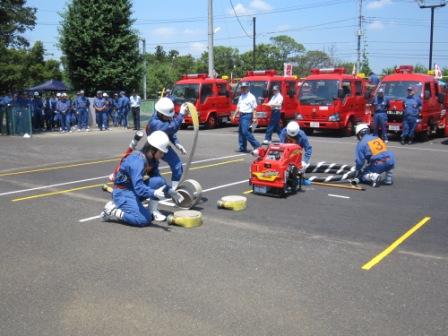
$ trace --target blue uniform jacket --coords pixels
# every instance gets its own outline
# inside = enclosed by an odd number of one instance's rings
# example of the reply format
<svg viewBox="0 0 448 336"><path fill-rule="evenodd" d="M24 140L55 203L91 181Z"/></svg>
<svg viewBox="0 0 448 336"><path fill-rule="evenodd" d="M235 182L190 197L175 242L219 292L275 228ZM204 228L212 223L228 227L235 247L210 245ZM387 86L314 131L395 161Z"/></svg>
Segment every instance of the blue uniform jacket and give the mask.
<svg viewBox="0 0 448 336"><path fill-rule="evenodd" d="M417 118L418 118L420 110L419 108L422 106L422 102L420 98L421 97L413 96L407 96L407 97L404 101L405 108L404 111L404 118L408 117Z"/></svg>
<svg viewBox="0 0 448 336"><path fill-rule="evenodd" d="M375 113L387 113L387 110L389 106L389 99L385 97L376 96L373 103Z"/></svg>
<svg viewBox="0 0 448 336"><path fill-rule="evenodd" d="M310 160L312 153L312 147L309 142L308 139L307 135L301 130L299 130L299 132L295 138L294 137L295 143L296 143L300 145L305 152L303 160L308 163ZM288 141L288 139L286 127L281 131L280 136L280 142L283 143L291 142L293 141Z"/></svg>
<svg viewBox="0 0 448 336"><path fill-rule="evenodd" d="M158 118L157 113L154 113L152 117L148 123L148 127L149 133L148 135L155 131L159 130L165 132L168 136L170 140L173 144L178 144L179 142L176 134L184 118L184 116L180 113L174 117L171 121L164 121Z"/></svg>
<svg viewBox="0 0 448 336"><path fill-rule="evenodd" d="M106 100L103 98L96 98L98 97L94 98L93 106L100 109L106 106ZM101 111L103 112L106 110L104 109Z"/></svg>
<svg viewBox="0 0 448 336"><path fill-rule="evenodd" d="M122 97L118 98L118 105L120 109L124 110L128 110L130 105L130 101L128 97L126 96L120 96Z"/></svg>
<svg viewBox="0 0 448 336"><path fill-rule="evenodd" d="M123 187L132 191L141 199L154 198L154 191L156 190L150 188L147 183L145 183L143 179L144 175L148 175L152 177L156 176L160 176L157 160L148 161L145 155L139 151L135 151L123 160L115 177L115 185Z"/></svg>
<svg viewBox="0 0 448 336"><path fill-rule="evenodd" d="M33 113L41 113L43 108L43 104L42 99L38 98L34 98L32 101L32 105Z"/></svg>
<svg viewBox="0 0 448 336"><path fill-rule="evenodd" d="M369 134L365 134L362 138L357 144L355 153L356 157L355 161L356 167L358 171L362 169L366 160L368 165L373 164L377 161L381 161L390 160L388 163L393 166L394 162L394 157L392 152L388 151L387 147L383 141L379 138Z"/></svg>
<svg viewBox="0 0 448 336"><path fill-rule="evenodd" d="M60 100L57 102L56 109L57 111L63 113L69 112L71 108L71 101L69 100L64 100L66 101Z"/></svg>
<svg viewBox="0 0 448 336"><path fill-rule="evenodd" d="M90 104L89 100L85 97L83 96L79 96L75 99L74 103L75 107L77 110L84 109L88 108Z"/></svg>

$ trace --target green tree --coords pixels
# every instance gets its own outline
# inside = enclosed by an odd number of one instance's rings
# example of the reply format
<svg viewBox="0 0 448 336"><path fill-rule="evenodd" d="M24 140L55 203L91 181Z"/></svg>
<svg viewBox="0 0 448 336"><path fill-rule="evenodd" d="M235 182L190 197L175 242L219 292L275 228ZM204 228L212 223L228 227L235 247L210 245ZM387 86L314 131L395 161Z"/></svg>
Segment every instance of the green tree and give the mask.
<svg viewBox="0 0 448 336"><path fill-rule="evenodd" d="M60 29L60 43L65 59L65 69L74 89L85 89L88 94L93 94L97 89L114 90L126 89L127 90L138 89L141 84L142 74L142 65L138 47L139 39L132 27L134 21L131 17L131 0L118 0L114 1L100 0L93 1L87 0L73 0L62 15L63 20Z"/></svg>
<svg viewBox="0 0 448 336"><path fill-rule="evenodd" d="M280 50L280 54L283 62L295 61L299 55L305 52L304 46L296 41L291 37L284 35L272 37L271 36L270 40L274 46L275 46Z"/></svg>
<svg viewBox="0 0 448 336"><path fill-rule="evenodd" d="M359 72L363 73L367 76L369 76L369 75L372 71L369 65L369 62L366 50L364 49L362 53L361 62L360 66L361 68Z"/></svg>
<svg viewBox="0 0 448 336"><path fill-rule="evenodd" d="M36 8L26 7L26 0L0 0L0 40L3 45L7 47L11 46L15 47L24 46L29 46L29 43L23 36L19 35L23 33L28 29L33 29L36 22Z"/></svg>
<svg viewBox="0 0 448 336"><path fill-rule="evenodd" d="M332 61L330 56L326 53L322 51L314 50L310 50L312 51L307 51L304 55L298 58L297 67L297 74L302 77L307 76L312 68L323 68L328 67L332 65Z"/></svg>
<svg viewBox="0 0 448 336"><path fill-rule="evenodd" d="M353 71L353 67L354 69L355 63L353 62L339 62L335 64L335 67L341 67L345 69L346 73L351 74Z"/></svg>
<svg viewBox="0 0 448 336"><path fill-rule="evenodd" d="M213 48L214 54L214 60L215 70L219 76L226 75L230 75L234 68L235 68L241 64L240 57L238 49L229 47L221 46L216 46ZM204 51L201 56L197 63L197 68L203 72L208 73L208 52Z"/></svg>
<svg viewBox="0 0 448 336"><path fill-rule="evenodd" d="M283 63L281 54L281 50L277 47L271 44L260 44L256 46L256 51L255 68L252 64L253 60L253 54L251 50L241 55L241 59L242 63L238 73L243 73L249 70L255 70L274 69L280 72L284 71L283 70Z"/></svg>
<svg viewBox="0 0 448 336"><path fill-rule="evenodd" d="M14 91L23 89L40 83L46 80L53 79L61 79L62 75L59 66L59 62L54 60L45 61L44 56L45 50L41 41L37 41L30 50L23 49L8 49L0 44L0 67L3 71L0 71L0 91Z"/></svg>

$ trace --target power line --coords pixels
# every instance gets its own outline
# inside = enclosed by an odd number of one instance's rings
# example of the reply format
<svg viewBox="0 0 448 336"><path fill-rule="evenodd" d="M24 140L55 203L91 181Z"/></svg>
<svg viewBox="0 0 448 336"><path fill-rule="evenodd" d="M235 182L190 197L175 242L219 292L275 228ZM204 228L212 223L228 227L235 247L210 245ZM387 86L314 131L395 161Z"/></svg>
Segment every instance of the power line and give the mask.
<svg viewBox="0 0 448 336"><path fill-rule="evenodd" d="M232 2L232 0L229 0L230 3L233 11L238 22L241 28L247 36L248 37L251 39L252 38L247 32L241 23L239 19L239 17L236 12L236 11Z"/></svg>

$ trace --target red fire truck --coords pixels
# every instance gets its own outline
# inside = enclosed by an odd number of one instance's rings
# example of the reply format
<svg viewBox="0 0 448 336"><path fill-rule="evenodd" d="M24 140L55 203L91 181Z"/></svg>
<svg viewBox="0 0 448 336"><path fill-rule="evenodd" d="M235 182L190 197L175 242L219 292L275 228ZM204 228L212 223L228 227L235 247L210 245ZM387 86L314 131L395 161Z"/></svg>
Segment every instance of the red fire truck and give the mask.
<svg viewBox="0 0 448 336"><path fill-rule="evenodd" d="M312 133L315 129L324 130L340 130L344 136L348 136L352 135L354 131L354 126L358 123L370 123L371 119L371 107L366 103L367 91L367 81L360 77L352 75L346 74L344 68L327 68L323 69L312 69L311 74L303 80L299 91L297 120L302 128L308 133Z"/></svg>
<svg viewBox="0 0 448 336"><path fill-rule="evenodd" d="M230 116L232 111L231 96L232 94L231 89L227 81L223 79L211 78L206 74L201 73L199 74L187 74L182 76L182 79L176 82L173 88L171 97L175 105L175 111L178 112L182 103L186 102L190 102L195 105L199 115L199 122L209 128L215 128L227 122L230 122ZM186 116L184 120L184 126L192 125L191 117Z"/></svg>
<svg viewBox="0 0 448 336"><path fill-rule="evenodd" d="M258 70L256 71L248 71L245 77L242 78L236 87L233 100L233 110L235 110L239 97L241 94L240 86L242 82L248 82L250 85L250 92L254 95L257 100L257 115L258 127L266 127L269 123L271 112L270 107L264 106L261 104L267 103L273 94L273 86L279 86L283 99L283 104L281 110L281 124L285 125L287 121L295 119L297 106L297 78L292 76L279 76L275 70ZM238 124L239 120L238 116L234 119L234 124Z"/></svg>
<svg viewBox="0 0 448 336"><path fill-rule="evenodd" d="M403 65L395 69L395 73L384 76L378 87L383 89L386 98L389 98L388 123L388 132L399 134L402 130L403 114L404 105L403 102L407 95L407 88L411 85L414 89L415 95L420 97L422 101L422 106L416 129L416 133L422 138L426 139L431 136L436 135L444 135L446 124L446 117L445 96L443 93L443 88L439 86L437 79L429 75L418 73L413 73L413 65Z"/></svg>

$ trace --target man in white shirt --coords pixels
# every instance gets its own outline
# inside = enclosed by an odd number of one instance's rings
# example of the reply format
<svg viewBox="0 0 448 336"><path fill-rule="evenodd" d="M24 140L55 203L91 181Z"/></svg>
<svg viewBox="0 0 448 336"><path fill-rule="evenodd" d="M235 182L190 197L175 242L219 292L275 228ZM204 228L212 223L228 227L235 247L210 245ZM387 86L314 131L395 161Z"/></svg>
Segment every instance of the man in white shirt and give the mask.
<svg viewBox="0 0 448 336"><path fill-rule="evenodd" d="M131 110L134 122L134 130L140 130L140 111L141 99L134 90L133 93L131 97L130 98L130 102Z"/></svg>
<svg viewBox="0 0 448 336"><path fill-rule="evenodd" d="M280 138L281 127L280 129L281 109L283 101L283 97L279 91L279 86L275 85L273 88L273 95L268 103L265 103L262 105L271 107L271 115L269 124L266 131L264 142L267 143L271 142L273 132L276 132Z"/></svg>
<svg viewBox="0 0 448 336"><path fill-rule="evenodd" d="M256 110L257 104L255 96L249 92L249 83L243 82L241 85L241 94L239 98L236 110L232 116L233 120L239 112L239 152L247 153L247 140L252 145L253 149L257 149L261 144L258 142L250 131L250 126L256 127Z"/></svg>

